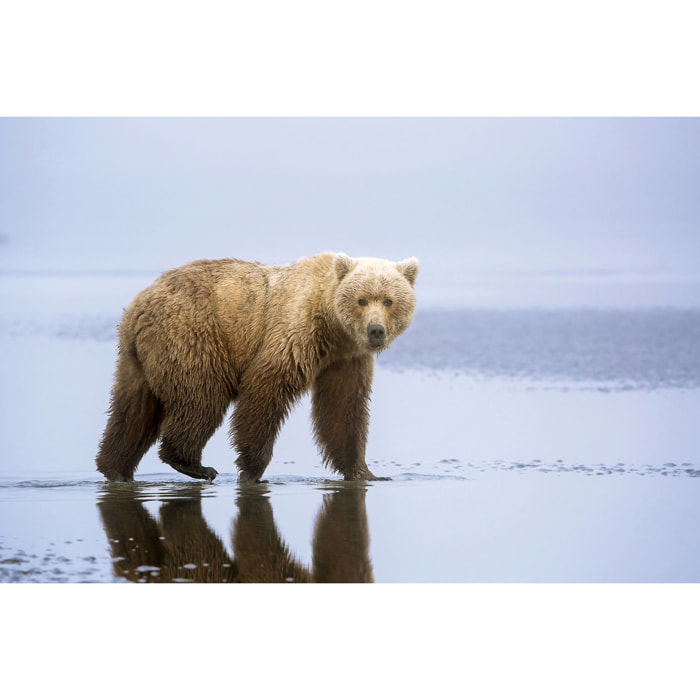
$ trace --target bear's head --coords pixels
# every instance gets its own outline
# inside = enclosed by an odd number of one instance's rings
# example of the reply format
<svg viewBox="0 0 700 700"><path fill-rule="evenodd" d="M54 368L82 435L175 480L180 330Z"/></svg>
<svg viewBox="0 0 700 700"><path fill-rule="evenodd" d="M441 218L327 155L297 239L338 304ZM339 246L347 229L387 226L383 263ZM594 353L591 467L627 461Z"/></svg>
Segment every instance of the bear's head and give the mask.
<svg viewBox="0 0 700 700"><path fill-rule="evenodd" d="M352 258L341 252L333 256L333 267L337 283L334 298L334 307L336 315L346 331L362 349L376 352L386 349L410 324L415 308L415 296L413 287L419 268L419 261L412 257L397 263L375 258Z"/></svg>

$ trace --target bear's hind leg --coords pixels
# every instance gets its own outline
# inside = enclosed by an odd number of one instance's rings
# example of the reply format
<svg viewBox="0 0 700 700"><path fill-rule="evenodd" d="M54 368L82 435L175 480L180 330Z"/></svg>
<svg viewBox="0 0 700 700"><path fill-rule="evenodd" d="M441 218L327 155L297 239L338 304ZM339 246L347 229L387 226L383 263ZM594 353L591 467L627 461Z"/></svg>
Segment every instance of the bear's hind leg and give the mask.
<svg viewBox="0 0 700 700"><path fill-rule="evenodd" d="M134 473L142 457L157 439L160 424L161 408L159 402L148 386L140 366L135 358L130 356L123 356L119 358L110 405L108 422L101 440L96 460L97 468L108 480L128 482L133 480Z"/></svg>
<svg viewBox="0 0 700 700"><path fill-rule="evenodd" d="M164 409L161 433L160 459L177 471L193 478L211 481L219 474L215 469L202 466L201 461L203 449L223 420L229 402L228 398L222 398L206 407L202 406L198 407L187 404L184 399L177 405L170 405Z"/></svg>

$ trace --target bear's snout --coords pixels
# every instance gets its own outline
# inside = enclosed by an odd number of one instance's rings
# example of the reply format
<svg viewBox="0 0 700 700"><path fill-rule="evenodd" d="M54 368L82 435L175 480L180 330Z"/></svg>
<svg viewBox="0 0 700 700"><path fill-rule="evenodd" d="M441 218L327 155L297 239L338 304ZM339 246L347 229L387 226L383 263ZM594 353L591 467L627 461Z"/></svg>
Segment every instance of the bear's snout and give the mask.
<svg viewBox="0 0 700 700"><path fill-rule="evenodd" d="M378 348L384 345L386 337L386 332L384 326L378 323L370 323L367 328L367 334L369 339L369 343L372 348Z"/></svg>

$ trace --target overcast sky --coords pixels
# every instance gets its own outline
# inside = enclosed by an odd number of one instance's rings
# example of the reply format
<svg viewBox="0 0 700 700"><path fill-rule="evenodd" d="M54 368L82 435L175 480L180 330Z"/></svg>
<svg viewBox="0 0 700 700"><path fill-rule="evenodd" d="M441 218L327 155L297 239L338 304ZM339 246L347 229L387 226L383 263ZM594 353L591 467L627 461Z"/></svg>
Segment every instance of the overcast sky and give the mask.
<svg viewBox="0 0 700 700"><path fill-rule="evenodd" d="M411 255L420 257L428 279L461 271L625 271L693 275L700 269L700 119L478 119L390 119L155 119L1 119L0 129L0 269L40 268L165 269L197 258L230 256L281 263L326 249L398 259Z"/></svg>

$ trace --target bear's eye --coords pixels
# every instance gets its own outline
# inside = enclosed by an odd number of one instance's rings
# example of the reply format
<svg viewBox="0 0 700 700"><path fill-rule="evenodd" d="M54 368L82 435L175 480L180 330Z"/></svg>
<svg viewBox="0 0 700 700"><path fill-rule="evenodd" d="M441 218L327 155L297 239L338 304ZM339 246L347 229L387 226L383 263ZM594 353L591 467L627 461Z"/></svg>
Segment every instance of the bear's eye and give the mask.
<svg viewBox="0 0 700 700"><path fill-rule="evenodd" d="M388 298L384 300L383 305L387 307L388 307L392 306L393 302L391 299Z"/></svg>
<svg viewBox="0 0 700 700"><path fill-rule="evenodd" d="M367 306L368 303L366 299L362 298L361 297L358 301L358 304L361 306Z"/></svg>

